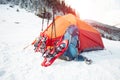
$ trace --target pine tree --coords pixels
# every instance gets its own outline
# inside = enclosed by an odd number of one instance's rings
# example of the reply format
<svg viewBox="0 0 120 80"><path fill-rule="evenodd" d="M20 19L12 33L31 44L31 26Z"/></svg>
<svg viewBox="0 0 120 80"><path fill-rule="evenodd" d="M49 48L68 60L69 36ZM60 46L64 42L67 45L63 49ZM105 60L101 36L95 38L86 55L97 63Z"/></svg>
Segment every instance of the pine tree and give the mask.
<svg viewBox="0 0 120 80"><path fill-rule="evenodd" d="M12 8L14 5L19 5L20 7L25 9L29 11L35 11L37 15L38 14L41 14L44 10L45 7L47 13L51 13L52 15L53 11L52 13L53 10L55 15L56 14L60 14L59 13L62 15L61 13L66 14L70 13L75 14L75 11L69 6L67 6L63 0L62 1L60 0L0 0L0 4L6 4L10 3Z"/></svg>

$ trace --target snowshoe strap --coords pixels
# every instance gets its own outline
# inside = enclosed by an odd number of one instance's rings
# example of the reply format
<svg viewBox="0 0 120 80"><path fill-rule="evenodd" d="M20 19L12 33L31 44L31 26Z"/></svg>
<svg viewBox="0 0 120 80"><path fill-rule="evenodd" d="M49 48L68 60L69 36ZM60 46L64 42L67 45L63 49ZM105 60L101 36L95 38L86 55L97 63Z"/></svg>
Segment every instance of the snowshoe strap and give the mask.
<svg viewBox="0 0 120 80"><path fill-rule="evenodd" d="M44 53L44 52L46 49L46 42L48 38L48 36L43 33L40 33L40 36L34 41L34 45L35 49L34 48L35 52L39 52Z"/></svg>
<svg viewBox="0 0 120 80"><path fill-rule="evenodd" d="M40 64L45 67L49 66L59 57L65 52L68 47L68 40L64 40L60 42L59 42L54 49L52 49L48 55L53 55L48 57L47 55L43 57L45 58L44 59L42 63Z"/></svg>

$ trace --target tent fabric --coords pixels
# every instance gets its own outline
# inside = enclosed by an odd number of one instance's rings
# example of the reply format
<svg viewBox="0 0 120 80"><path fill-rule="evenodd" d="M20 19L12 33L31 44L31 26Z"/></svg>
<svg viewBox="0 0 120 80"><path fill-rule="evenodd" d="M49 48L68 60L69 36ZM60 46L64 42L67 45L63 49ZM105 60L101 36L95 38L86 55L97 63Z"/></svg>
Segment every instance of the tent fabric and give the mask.
<svg viewBox="0 0 120 80"><path fill-rule="evenodd" d="M53 22L48 26L46 30L45 29L43 33L47 34L49 38L47 42L47 46L53 46L56 41L60 40L60 39L64 34L67 28L71 25L76 25L78 27L79 31L79 38L80 44L78 48L79 52L98 49L103 49L104 47L101 37L100 33L93 27L85 22L81 20L77 17L71 14L66 14L68 15L61 16L57 16L55 19L55 27L53 27ZM56 37L55 35L56 33Z"/></svg>

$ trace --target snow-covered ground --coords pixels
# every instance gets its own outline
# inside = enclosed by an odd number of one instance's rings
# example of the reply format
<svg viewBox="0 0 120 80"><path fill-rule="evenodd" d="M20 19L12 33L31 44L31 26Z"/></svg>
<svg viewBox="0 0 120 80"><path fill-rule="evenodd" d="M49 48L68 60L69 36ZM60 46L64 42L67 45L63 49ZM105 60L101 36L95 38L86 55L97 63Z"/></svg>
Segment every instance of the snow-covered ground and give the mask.
<svg viewBox="0 0 120 80"><path fill-rule="evenodd" d="M96 51L88 52L83 53L83 55L93 60L93 64L89 65L88 65L83 62L70 61L70 62L65 61L57 59L52 65L46 68L41 66L41 63L43 60L40 53L35 53L33 49L33 46L28 47L26 50L23 50L23 48L32 42L39 34L41 30L41 24L42 19L39 18L34 15L34 14L26 12L26 11L17 7L11 8L7 5L0 5L0 80L120 80L120 41L112 41L105 39L103 39L104 44L105 46L105 50ZM19 12L15 11L19 8ZM45 23L44 26L46 25Z"/></svg>

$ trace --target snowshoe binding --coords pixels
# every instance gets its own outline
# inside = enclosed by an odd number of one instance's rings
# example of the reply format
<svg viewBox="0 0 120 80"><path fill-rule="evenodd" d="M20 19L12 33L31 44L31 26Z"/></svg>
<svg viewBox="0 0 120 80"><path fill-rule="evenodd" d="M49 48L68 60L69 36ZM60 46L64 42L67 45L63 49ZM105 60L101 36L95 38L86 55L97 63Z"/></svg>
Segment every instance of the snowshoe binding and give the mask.
<svg viewBox="0 0 120 80"><path fill-rule="evenodd" d="M36 39L32 44L33 44L35 48L34 49L35 52L39 52L44 53L44 52L46 49L46 42L48 38L49 37L45 34L41 33L39 37L37 38Z"/></svg>
<svg viewBox="0 0 120 80"><path fill-rule="evenodd" d="M65 52L68 47L68 40L64 40L60 42L58 42L58 44L52 49L47 49L44 53L43 55L44 59L42 63L40 64L45 67L49 66L58 58Z"/></svg>

